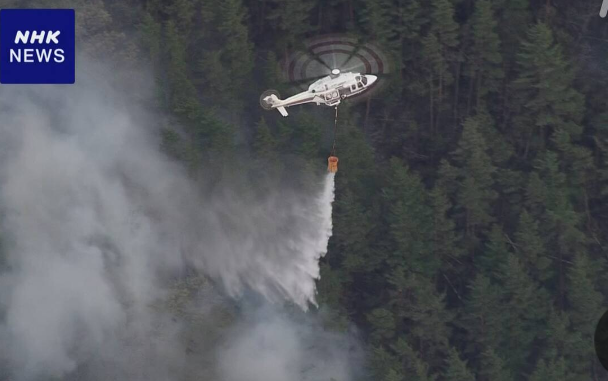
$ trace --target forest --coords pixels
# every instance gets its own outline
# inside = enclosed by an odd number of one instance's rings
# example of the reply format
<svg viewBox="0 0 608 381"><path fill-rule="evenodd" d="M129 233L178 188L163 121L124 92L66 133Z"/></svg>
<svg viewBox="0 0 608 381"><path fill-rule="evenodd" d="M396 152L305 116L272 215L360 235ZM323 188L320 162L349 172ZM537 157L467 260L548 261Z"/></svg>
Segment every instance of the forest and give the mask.
<svg viewBox="0 0 608 381"><path fill-rule="evenodd" d="M333 109L308 105L290 108L288 119L259 107L259 95L268 88L286 89L280 79L280 60L300 49L305 38L331 33L342 33L379 44L391 58L394 67L383 89L361 102L341 105L336 140L340 162L333 213L334 228L317 287L319 304L332 312L332 323L337 331L354 324L361 332L368 361L362 379L382 381L415 381L608 380L608 374L596 358L593 341L595 326L608 306L608 22L598 16L601 1L529 0L99 0L74 2L58 1L53 6L75 6L77 21L77 50L110 61L118 68L148 68L155 79L156 102L145 106L168 114L171 122L162 126L162 150L181 161L195 177L203 161L227 162L236 156L250 162L252 183L257 175L275 176L278 185L296 171L316 173L325 169L333 135Z"/></svg>

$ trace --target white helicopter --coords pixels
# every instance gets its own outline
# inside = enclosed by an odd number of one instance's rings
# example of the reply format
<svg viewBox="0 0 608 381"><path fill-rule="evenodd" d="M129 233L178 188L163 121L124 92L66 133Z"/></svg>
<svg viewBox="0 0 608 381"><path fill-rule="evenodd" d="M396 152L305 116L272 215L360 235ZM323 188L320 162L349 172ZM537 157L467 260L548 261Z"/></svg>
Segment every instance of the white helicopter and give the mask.
<svg viewBox="0 0 608 381"><path fill-rule="evenodd" d="M284 117L289 116L285 108L306 103L315 103L319 105L323 104L327 106L338 106L343 99L359 94L367 90L377 81L378 77L374 75L348 72L342 74L339 69L332 69L330 75L324 77L312 83L307 90L282 100L279 94L276 90L268 90L263 93L260 98L260 105L266 110L277 109Z"/></svg>

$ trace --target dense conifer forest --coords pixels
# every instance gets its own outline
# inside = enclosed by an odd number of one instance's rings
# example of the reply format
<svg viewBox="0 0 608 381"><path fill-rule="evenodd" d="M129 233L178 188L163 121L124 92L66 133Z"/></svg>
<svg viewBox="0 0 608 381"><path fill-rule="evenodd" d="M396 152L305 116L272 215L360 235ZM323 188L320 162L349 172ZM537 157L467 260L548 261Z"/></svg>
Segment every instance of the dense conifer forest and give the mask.
<svg viewBox="0 0 608 381"><path fill-rule="evenodd" d="M122 68L151 70L156 80L156 102L146 106L172 116L162 127L162 148L196 174L201 162L209 158L222 162L236 156L248 158L253 172L277 177L277 186L294 171L323 171L331 145L334 109L310 105L291 108L289 118L259 108L258 97L266 88L281 88L279 60L300 48L305 38L328 33L343 33L378 43L395 63L386 87L363 102L341 105L337 138L340 161L333 214L334 232L323 260L318 299L332 314L337 331L353 324L361 331L368 360L366 379L380 381L415 381L608 380L608 375L594 355L593 329L608 305L608 21L599 17L600 1L559 0L98 0L75 2L58 1L52 6L77 6L78 49ZM48 5L38 0L27 5Z"/></svg>

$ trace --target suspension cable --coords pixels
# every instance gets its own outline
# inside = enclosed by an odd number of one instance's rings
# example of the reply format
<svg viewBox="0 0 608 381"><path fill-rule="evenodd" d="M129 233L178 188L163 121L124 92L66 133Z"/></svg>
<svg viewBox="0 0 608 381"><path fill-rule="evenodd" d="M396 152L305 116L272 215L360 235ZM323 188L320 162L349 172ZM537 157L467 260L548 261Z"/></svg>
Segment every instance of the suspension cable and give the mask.
<svg viewBox="0 0 608 381"><path fill-rule="evenodd" d="M334 138L332 147L331 156L335 156L336 137L337 133L338 119L338 106L336 106L335 109L335 119L334 134Z"/></svg>

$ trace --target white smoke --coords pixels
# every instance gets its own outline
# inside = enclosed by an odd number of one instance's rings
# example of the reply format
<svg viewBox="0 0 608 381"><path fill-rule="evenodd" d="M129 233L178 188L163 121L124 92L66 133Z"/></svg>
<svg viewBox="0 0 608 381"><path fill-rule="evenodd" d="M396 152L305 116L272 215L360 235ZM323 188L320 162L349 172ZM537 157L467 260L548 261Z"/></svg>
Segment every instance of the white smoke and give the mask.
<svg viewBox="0 0 608 381"><path fill-rule="evenodd" d="M250 195L246 183L217 184L213 193L204 195L179 166L159 154L154 119L130 101L131 92L116 92L95 72L80 72L75 86L0 86L0 218L5 270L0 276L0 367L14 379L30 380L40 376L66 376L81 380L127 379L132 380L178 380L185 370L186 350L180 335L184 328L166 315L151 313L150 305L168 294L165 276L183 272L187 264L218 280L230 296L239 297L246 290L256 291L271 301L291 301L304 309L315 300L315 281L319 276L318 258L325 254L332 227L333 174L320 181L317 194L287 187L260 195ZM281 329L285 336L275 336L277 347L276 362L288 364L294 361L316 361L313 354L300 351L302 335L288 333L298 327L284 318L264 323L262 330ZM235 356L244 362L251 336L255 339L260 327L242 324L244 340L234 340L231 349L223 352L222 365ZM274 376L281 377L297 368L279 368ZM297 380L292 372L291 378L267 378L271 381ZM224 372L227 381L239 380L238 376ZM80 68L87 68L87 60L79 59ZM256 362L256 353L251 353L250 362Z"/></svg>
<svg viewBox="0 0 608 381"><path fill-rule="evenodd" d="M309 319L295 323L291 317L266 307L255 311L235 328L219 353L218 362L224 379L232 381L258 381L279 380L284 381L351 380L358 370L352 363L352 357L361 355L353 346L353 341L346 336L327 331L316 322Z"/></svg>

